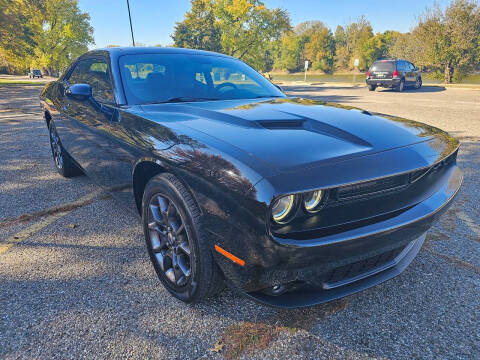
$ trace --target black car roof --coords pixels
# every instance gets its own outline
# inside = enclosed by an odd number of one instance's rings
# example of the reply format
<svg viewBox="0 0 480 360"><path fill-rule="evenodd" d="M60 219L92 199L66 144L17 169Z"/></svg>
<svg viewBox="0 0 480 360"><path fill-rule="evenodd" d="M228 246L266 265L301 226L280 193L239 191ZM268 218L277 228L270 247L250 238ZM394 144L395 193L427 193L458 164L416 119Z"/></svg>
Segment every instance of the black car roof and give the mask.
<svg viewBox="0 0 480 360"><path fill-rule="evenodd" d="M207 51L194 49L190 49L170 47L112 47L110 48L102 48L89 51L87 54L103 53L107 52L113 57L119 57L123 55L146 54L171 54L200 55L204 55L217 56L231 58L233 57L227 55L214 52Z"/></svg>
<svg viewBox="0 0 480 360"><path fill-rule="evenodd" d="M379 62L392 62L403 61L410 62L410 61L403 59L379 59L375 61L374 62L374 63Z"/></svg>

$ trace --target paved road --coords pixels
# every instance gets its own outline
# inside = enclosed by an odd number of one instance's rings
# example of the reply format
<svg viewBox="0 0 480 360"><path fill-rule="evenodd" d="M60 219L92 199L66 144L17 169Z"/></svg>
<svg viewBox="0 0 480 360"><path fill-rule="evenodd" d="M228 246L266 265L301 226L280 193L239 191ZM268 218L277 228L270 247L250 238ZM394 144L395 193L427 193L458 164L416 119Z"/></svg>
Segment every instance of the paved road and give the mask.
<svg viewBox="0 0 480 360"><path fill-rule="evenodd" d="M41 78L35 77L37 78L31 78L30 79L28 75L12 75L0 74L0 80L22 81L34 82L38 82L40 86L40 84L51 81L56 80L57 78L45 75Z"/></svg>
<svg viewBox="0 0 480 360"><path fill-rule="evenodd" d="M219 297L191 307L173 299L159 284L145 251L142 230L137 219L105 194L85 176L70 180L61 178L55 171L48 143L48 134L38 108L39 86L0 86L0 358L158 358L181 359L214 358L342 359L383 358L472 359L480 357L480 206L480 91L453 89L442 91L427 88L419 92L394 93L389 91L370 93L364 88L290 87L285 89L294 94L361 106L369 110L422 120L450 131L462 140L459 162L465 173L464 185L455 203L428 235L426 244L412 264L401 276L367 291L324 305L302 310L284 311L261 306L226 290Z"/></svg>

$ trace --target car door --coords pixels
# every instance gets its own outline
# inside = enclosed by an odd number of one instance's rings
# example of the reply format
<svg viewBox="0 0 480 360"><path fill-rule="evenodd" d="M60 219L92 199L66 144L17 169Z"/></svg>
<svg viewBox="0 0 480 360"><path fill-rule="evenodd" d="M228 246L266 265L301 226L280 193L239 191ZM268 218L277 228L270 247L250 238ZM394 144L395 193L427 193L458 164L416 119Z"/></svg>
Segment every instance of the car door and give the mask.
<svg viewBox="0 0 480 360"><path fill-rule="evenodd" d="M417 79L418 73L417 69L416 68L412 63L408 62L408 65L410 69L410 77L412 86L415 85Z"/></svg>
<svg viewBox="0 0 480 360"><path fill-rule="evenodd" d="M62 141L66 149L88 174L91 174L99 155L97 146L97 142L95 138L103 127L111 118L114 110L113 97L113 91L109 77L108 65L106 59L99 57L88 57L78 61L75 67L65 83L65 94L67 94L70 86L76 84L87 84L91 86L92 90L92 96L87 99L78 99L73 97L65 96L63 108L68 117L68 139Z"/></svg>
<svg viewBox="0 0 480 360"><path fill-rule="evenodd" d="M406 61L405 60L406 78L406 83L410 86L412 86L414 83L415 82L414 77L414 68L412 64L410 62Z"/></svg>
<svg viewBox="0 0 480 360"><path fill-rule="evenodd" d="M68 109L71 133L76 134L74 142L71 146L72 155L92 179L98 184L102 186L115 196L122 198L121 203L129 205L130 209L136 212L132 186L132 173L134 164L140 153L138 149L132 145L132 138L136 139L136 133L132 132L130 127L125 128L124 123L129 116L122 112L114 102L114 87L108 57L93 57L81 60L69 79L68 86L80 83L91 85L92 95L91 99L82 101L68 98Z"/></svg>
<svg viewBox="0 0 480 360"><path fill-rule="evenodd" d="M404 62L401 60L396 62L397 64L397 70L399 74L399 78L404 78L406 83L406 81L407 81L405 69Z"/></svg>

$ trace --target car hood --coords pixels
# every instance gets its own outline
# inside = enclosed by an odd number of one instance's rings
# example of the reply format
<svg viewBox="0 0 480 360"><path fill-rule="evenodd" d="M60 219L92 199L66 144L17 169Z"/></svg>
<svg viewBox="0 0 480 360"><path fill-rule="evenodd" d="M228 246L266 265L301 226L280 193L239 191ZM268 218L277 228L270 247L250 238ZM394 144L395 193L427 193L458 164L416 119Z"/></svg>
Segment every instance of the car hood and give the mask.
<svg viewBox="0 0 480 360"><path fill-rule="evenodd" d="M251 160L250 165L256 161L278 173L293 172L303 169L337 162L430 141L435 142L432 146L441 152L449 153L458 143L446 133L436 128L417 122L395 117L371 113L352 107L300 98L276 98L256 100L235 100L174 104L142 105L144 117L157 122L168 122L169 126L189 128L227 144L246 153Z"/></svg>

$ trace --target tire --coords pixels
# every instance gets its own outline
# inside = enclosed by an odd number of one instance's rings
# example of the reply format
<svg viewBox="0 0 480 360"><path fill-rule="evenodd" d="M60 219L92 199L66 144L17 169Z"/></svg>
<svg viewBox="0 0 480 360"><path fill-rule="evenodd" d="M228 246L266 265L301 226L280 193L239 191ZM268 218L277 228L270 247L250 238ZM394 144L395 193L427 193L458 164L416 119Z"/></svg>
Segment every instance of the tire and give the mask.
<svg viewBox="0 0 480 360"><path fill-rule="evenodd" d="M65 150L62 145L53 121L51 120L49 124L49 136L53 159L54 160L55 166L60 175L67 178L83 175L82 171Z"/></svg>
<svg viewBox="0 0 480 360"><path fill-rule="evenodd" d="M402 78L399 85L398 85L396 90L399 92L403 92L405 88L405 80L403 79Z"/></svg>
<svg viewBox="0 0 480 360"><path fill-rule="evenodd" d="M224 288L223 275L214 260L212 252L213 246L205 234L199 210L190 192L172 173L162 173L152 178L146 186L142 201L142 218L147 249L151 260L158 277L166 289L175 297L186 303L195 303L220 292Z"/></svg>
<svg viewBox="0 0 480 360"><path fill-rule="evenodd" d="M422 78L420 77L418 77L415 84L415 89L420 89L422 85Z"/></svg>
<svg viewBox="0 0 480 360"><path fill-rule="evenodd" d="M368 90L371 91L375 91L376 87L376 85L370 85L369 83L368 88Z"/></svg>

